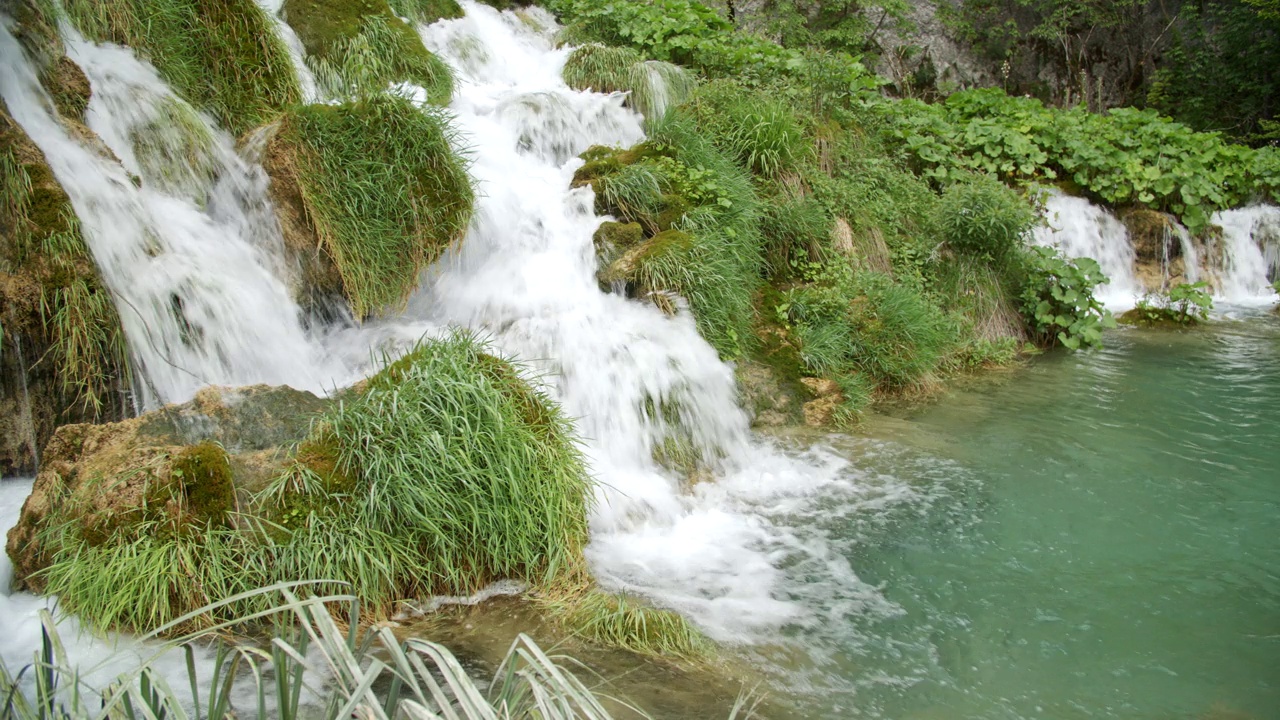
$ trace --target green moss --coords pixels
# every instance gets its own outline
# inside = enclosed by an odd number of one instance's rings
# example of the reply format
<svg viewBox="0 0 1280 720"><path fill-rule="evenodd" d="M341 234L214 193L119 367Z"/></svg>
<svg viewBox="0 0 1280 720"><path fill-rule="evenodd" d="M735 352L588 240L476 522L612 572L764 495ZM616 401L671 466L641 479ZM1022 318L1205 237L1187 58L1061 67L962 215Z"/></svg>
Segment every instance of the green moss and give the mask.
<svg viewBox="0 0 1280 720"><path fill-rule="evenodd" d="M622 223L607 221L602 223L593 235L593 242L598 249L606 248L627 249L637 245L644 240L643 230L639 223Z"/></svg>
<svg viewBox="0 0 1280 720"><path fill-rule="evenodd" d="M200 525L228 525L230 514L236 507L235 488L227 453L222 447L210 440L185 449L173 457L170 473L180 486L186 505L185 522Z"/></svg>
<svg viewBox="0 0 1280 720"><path fill-rule="evenodd" d="M296 109L286 119L279 134L297 166L301 195L321 247L330 256L341 277L345 295L358 318L402 302L416 286L419 270L437 259L446 248L463 236L473 210L474 194L464 161L453 150L447 116L396 97L376 96L367 100L336 106L309 106Z"/></svg>
<svg viewBox="0 0 1280 720"><path fill-rule="evenodd" d="M423 86L433 102L446 106L452 94L452 76L447 66L426 49L414 28L397 17L385 0L286 0L282 12L301 40L320 79L332 93L349 96L381 91L390 83L407 82ZM411 2L405 7L416 12L428 12L431 8L442 9L434 3Z"/></svg>
<svg viewBox="0 0 1280 720"><path fill-rule="evenodd" d="M90 100L91 92L90 83L78 65L65 56L61 56L40 71L40 82L50 94L59 113L65 118L82 121Z"/></svg>

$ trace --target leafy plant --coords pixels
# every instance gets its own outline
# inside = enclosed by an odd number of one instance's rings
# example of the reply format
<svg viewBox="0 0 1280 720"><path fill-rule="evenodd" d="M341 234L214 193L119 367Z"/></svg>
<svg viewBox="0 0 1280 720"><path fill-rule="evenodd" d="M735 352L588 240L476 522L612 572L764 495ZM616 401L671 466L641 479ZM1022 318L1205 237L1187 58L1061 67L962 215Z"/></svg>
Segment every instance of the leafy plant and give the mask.
<svg viewBox="0 0 1280 720"><path fill-rule="evenodd" d="M1206 281L1201 281L1193 284L1183 283L1177 284L1163 294L1145 296L1139 300L1135 308L1122 316L1122 320L1147 325L1173 324L1183 326L1191 326L1208 319L1208 314L1213 306L1212 296L1206 291L1208 285Z"/></svg>
<svg viewBox="0 0 1280 720"><path fill-rule="evenodd" d="M1022 310L1034 332L1044 340L1073 350L1100 345L1102 330L1115 327L1115 320L1093 295L1094 288L1108 281L1097 262L1090 258L1064 259L1055 249L1037 246L1030 249L1027 255L1027 279L1021 296Z"/></svg>
<svg viewBox="0 0 1280 720"><path fill-rule="evenodd" d="M948 246L960 255L1000 266L1007 265L1024 247L1025 239L1038 219L1030 204L989 175L976 175L950 186L944 192L937 208L939 227Z"/></svg>

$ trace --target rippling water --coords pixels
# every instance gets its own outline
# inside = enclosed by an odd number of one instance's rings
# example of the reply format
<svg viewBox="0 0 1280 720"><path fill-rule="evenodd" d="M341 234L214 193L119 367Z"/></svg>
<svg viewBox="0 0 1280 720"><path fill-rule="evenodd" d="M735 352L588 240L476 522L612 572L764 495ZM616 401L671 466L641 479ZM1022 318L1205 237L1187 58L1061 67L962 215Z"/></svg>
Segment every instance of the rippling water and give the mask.
<svg viewBox="0 0 1280 720"><path fill-rule="evenodd" d="M913 718L1280 718L1280 339L1280 320L1268 315L1185 333L1116 331L1103 351L1045 356L1027 369L978 381L931 406L872 423L870 437L837 442L868 477L895 477L917 488L923 501L876 513L815 519L882 602L841 614L791 637L811 658L778 671L807 702L806 716ZM794 595L814 607L822 607L824 593L811 591L797 575Z"/></svg>

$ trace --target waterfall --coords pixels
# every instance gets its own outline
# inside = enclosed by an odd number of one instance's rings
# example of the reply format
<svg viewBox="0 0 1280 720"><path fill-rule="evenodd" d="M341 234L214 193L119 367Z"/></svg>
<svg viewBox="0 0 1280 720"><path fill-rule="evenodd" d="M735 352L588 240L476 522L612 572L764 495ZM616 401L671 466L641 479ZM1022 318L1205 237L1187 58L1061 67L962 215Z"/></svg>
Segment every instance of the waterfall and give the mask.
<svg viewBox="0 0 1280 720"><path fill-rule="evenodd" d="M50 99L37 81L36 73L7 29L0 29L0 92L15 119L41 149L76 210L87 245L116 304L143 387L145 405L186 400L204 385L288 384L321 392L345 371L324 366L324 355L304 332L284 278L283 243L266 194L267 175L236 154L232 138L174 94L153 70L126 48L88 43L68 29L67 52L89 78L93 91L86 121L106 148L79 139L54 116Z"/></svg>
<svg viewBox="0 0 1280 720"><path fill-rule="evenodd" d="M119 308L138 374L151 389L150 404L185 400L204 384L283 384L318 391L344 386L367 374L374 349L401 347L447 326L466 326L486 333L500 350L532 365L578 425L592 473L599 481L587 559L603 587L640 594L686 614L717 639L746 642L770 636L784 623L815 621L795 598L820 590L836 614L879 595L859 582L844 556L828 546L821 528L792 527L793 518L822 495L868 494L881 504L905 500L911 491L861 485L847 462L822 447L792 454L751 436L732 370L700 336L686 305L670 318L652 305L600 290L592 236L599 223L590 188L569 189L581 152L594 144L629 146L644 139L641 115L623 106L624 95L572 91L559 75L570 50L553 47L554 18L538 9L504 13L464 0L466 17L419 28L422 39L459 74L453 112L480 191L475 220L460 247L424 273L424 283L402 314L366 324L305 330L289 291L289 273L262 169L237 154L232 139L171 92L154 69L123 47L87 43L68 29L68 53L93 84L87 122L106 148L101 152L59 121L27 58L7 31L0 28L0 61L13 70L0 75L0 92L15 118L40 146L79 214L87 243ZM669 441L689 443L703 468L693 477L655 462L655 450ZM794 574L827 579L799 590Z"/></svg>
<svg viewBox="0 0 1280 720"><path fill-rule="evenodd" d="M1222 228L1220 277L1216 289L1216 295L1226 302L1243 303L1271 302L1275 299L1270 283L1280 279L1280 207L1264 205L1253 206L1216 213L1210 221Z"/></svg>
<svg viewBox="0 0 1280 720"><path fill-rule="evenodd" d="M1056 247L1067 258L1088 257L1097 261L1110 281L1096 290L1097 298L1111 309L1126 309L1132 307L1136 299L1144 293L1135 273L1136 254L1125 227L1114 215L1082 198L1066 195L1053 189L1045 201L1045 224L1035 230L1034 241L1036 245Z"/></svg>

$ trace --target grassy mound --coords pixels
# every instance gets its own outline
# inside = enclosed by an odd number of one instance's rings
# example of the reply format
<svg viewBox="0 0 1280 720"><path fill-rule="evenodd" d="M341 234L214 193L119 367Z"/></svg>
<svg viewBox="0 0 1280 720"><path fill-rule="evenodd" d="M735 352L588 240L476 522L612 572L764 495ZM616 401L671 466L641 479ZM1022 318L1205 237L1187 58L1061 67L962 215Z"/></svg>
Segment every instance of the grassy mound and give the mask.
<svg viewBox="0 0 1280 720"><path fill-rule="evenodd" d="M562 72L566 84L576 89L608 93L617 92L628 92L627 104L650 121L660 118L667 108L685 102L695 86L693 78L677 65L659 61L647 61L635 50L588 43L576 49L567 60Z"/></svg>
<svg viewBox="0 0 1280 720"><path fill-rule="evenodd" d="M440 112L393 96L379 95L342 105L298 107L284 118L276 140L275 157L267 169L290 169L289 179L298 185L297 199L321 249L332 259L353 312L359 317L402 302L416 285L419 271L436 259L452 243L461 238L469 222L475 197L464 161L454 152L447 118ZM273 179L283 179L280 172L273 172Z"/></svg>
<svg viewBox="0 0 1280 720"><path fill-rule="evenodd" d="M540 589L572 595L586 583L583 556L591 491L573 429L556 405L522 379L518 367L492 355L470 336L457 335L438 341L426 341L388 366L318 418L290 461L259 492L229 487L237 465L214 443L185 447L135 448L124 439L111 442L111 455L81 458L68 492L50 492L36 531L45 566L33 576L44 591L58 595L65 607L100 627L156 628L210 603L280 581L333 580L349 582L371 614L384 615L396 601L434 594L468 594L499 578L521 579ZM258 608L249 600L200 615L191 624L203 626ZM71 455L83 453L74 433L59 434ZM141 419L122 425L121 434L146 426Z"/></svg>
<svg viewBox="0 0 1280 720"><path fill-rule="evenodd" d="M386 0L286 0L281 12L297 33L320 80L329 92L339 96L349 96L378 91L393 83L407 82L426 88L430 100L441 105L447 104L452 94L452 76L447 66L426 49L414 28L397 17ZM434 12L447 12L449 17L460 16L460 8L451 8L444 4L417 0L402 0L397 6L415 20L426 21Z"/></svg>
<svg viewBox="0 0 1280 720"><path fill-rule="evenodd" d="M168 83L188 102L214 115L223 127L238 135L271 120L282 109L299 101L301 96L288 51L277 36L272 22L254 0L65 0L65 13L75 26L90 39L129 45L149 59Z"/></svg>

